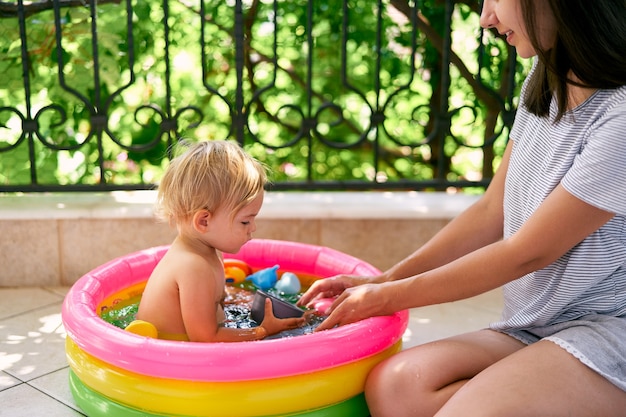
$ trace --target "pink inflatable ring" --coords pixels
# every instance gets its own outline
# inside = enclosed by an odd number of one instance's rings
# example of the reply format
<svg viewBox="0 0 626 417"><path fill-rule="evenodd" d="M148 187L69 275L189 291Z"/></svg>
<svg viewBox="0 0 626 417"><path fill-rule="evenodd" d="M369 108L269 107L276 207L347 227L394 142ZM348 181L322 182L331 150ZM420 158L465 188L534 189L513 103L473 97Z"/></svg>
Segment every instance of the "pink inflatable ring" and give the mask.
<svg viewBox="0 0 626 417"><path fill-rule="evenodd" d="M188 343L147 338L127 332L108 323L99 317L96 310L106 298L145 281L169 247L163 246L140 251L114 260L90 272L77 281L65 298L62 316L68 339L67 354L71 369L72 391L80 406L80 399L97 397L104 401L111 401L114 407L129 410L126 415L136 415L137 410L145 410L146 415L172 413L167 407L178 402L187 406L184 416L265 416L285 414L302 415L315 415L316 410L329 410L335 405L360 402L355 410L363 410L362 390L367 372L377 363L400 349L402 335L408 324L408 311L402 311L389 316L375 317L327 331L289 338L237 343ZM256 239L248 242L237 255L224 254L225 258L234 258L245 261L254 271L279 264L281 270L322 278L342 273L367 275L379 273L376 268L356 258L329 248L292 242ZM184 386L176 381L202 383L214 390L221 383L228 387L245 386L247 390L267 387L269 397L266 405L259 397L250 405L224 394L218 399L204 396L203 392L195 393L194 399L186 398L188 391L177 391L173 387L167 402L156 399L168 395L169 387ZM304 394L296 403L290 400L284 386L277 392L271 392L271 383L305 384L317 375L336 378L340 369L354 375L341 383L345 389L333 385L333 381L317 381L328 388L327 396L320 392L319 398L307 399L317 392ZM146 386L154 385L154 392L137 392L137 380L146 380ZM124 388L125 378L133 379L134 383ZM279 397L281 391L286 395L283 403ZM171 385L159 386L161 380ZM326 412L320 415L331 416L336 414ZM294 387L294 393L305 387ZM116 381L112 388L108 381ZM181 415L180 406L175 413ZM80 392L83 383L85 392Z"/></svg>

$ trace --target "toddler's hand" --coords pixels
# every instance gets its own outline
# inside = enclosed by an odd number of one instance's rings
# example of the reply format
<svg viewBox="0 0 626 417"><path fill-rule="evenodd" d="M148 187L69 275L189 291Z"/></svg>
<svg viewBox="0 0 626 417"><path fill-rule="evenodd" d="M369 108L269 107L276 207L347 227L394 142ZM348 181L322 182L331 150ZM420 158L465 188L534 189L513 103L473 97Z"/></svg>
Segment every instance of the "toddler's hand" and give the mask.
<svg viewBox="0 0 626 417"><path fill-rule="evenodd" d="M266 330L268 335L272 335L283 331L297 328L301 326L305 323L305 317L295 318L288 318L282 319L274 317L271 299L266 298L264 308L265 315L263 321L260 326Z"/></svg>

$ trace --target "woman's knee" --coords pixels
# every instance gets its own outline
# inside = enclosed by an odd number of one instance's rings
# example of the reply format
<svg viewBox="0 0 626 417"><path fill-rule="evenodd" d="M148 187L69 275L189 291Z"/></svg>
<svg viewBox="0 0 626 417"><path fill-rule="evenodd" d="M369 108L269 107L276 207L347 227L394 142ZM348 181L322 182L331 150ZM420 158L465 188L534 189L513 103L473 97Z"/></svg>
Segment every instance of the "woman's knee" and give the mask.
<svg viewBox="0 0 626 417"><path fill-rule="evenodd" d="M434 415L440 407L464 385L466 381L503 357L520 348L521 344L508 336L489 331L479 331L419 346L403 351L380 363L372 370L366 382L365 394L372 416L377 417L392 416L396 417L409 416L413 417Z"/></svg>
<svg viewBox="0 0 626 417"><path fill-rule="evenodd" d="M422 414L420 410L427 401L429 391L428 382L418 361L411 360L405 355L399 354L380 363L370 372L365 385L365 395L372 417L385 417L389 416L398 417L408 416L417 417L429 414Z"/></svg>
<svg viewBox="0 0 626 417"><path fill-rule="evenodd" d="M398 372L391 367L389 367L387 361L377 365L370 373L367 378L365 386L365 397L372 417L384 417L393 415L394 410L390 410L389 404L397 403L395 396L399 393L395 388L398 380L393 376Z"/></svg>

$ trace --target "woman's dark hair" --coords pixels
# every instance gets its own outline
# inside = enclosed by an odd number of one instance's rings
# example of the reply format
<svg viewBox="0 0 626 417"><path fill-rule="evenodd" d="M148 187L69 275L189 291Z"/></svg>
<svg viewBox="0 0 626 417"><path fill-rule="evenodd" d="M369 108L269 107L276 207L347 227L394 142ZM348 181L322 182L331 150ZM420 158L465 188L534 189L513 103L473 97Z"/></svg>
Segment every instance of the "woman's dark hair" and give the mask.
<svg viewBox="0 0 626 417"><path fill-rule="evenodd" d="M626 0L521 0L520 4L525 26L530 40L538 54L537 66L529 82L525 103L530 112L539 116L548 116L551 100L554 94L558 105L557 122L568 110L567 84L591 88L612 89L626 84ZM539 37L540 30L535 5L537 1L546 1L553 13L556 27L556 43L549 49L542 48ZM568 78L569 70L579 79L578 83Z"/></svg>

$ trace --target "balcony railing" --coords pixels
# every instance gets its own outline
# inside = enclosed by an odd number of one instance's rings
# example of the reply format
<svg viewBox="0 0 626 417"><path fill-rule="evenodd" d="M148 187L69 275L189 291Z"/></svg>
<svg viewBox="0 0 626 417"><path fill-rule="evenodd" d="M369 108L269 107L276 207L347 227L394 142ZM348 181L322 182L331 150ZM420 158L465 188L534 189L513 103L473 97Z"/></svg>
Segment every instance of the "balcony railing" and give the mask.
<svg viewBox="0 0 626 417"><path fill-rule="evenodd" d="M514 98L525 70L510 47L495 33L478 28L479 1L331 0L162 0L48 0L0 2L0 45L2 49L0 89L0 192L133 190L153 188L179 140L233 139L273 170L273 190L444 190L448 188L485 187L490 180L506 142L515 111Z"/></svg>

